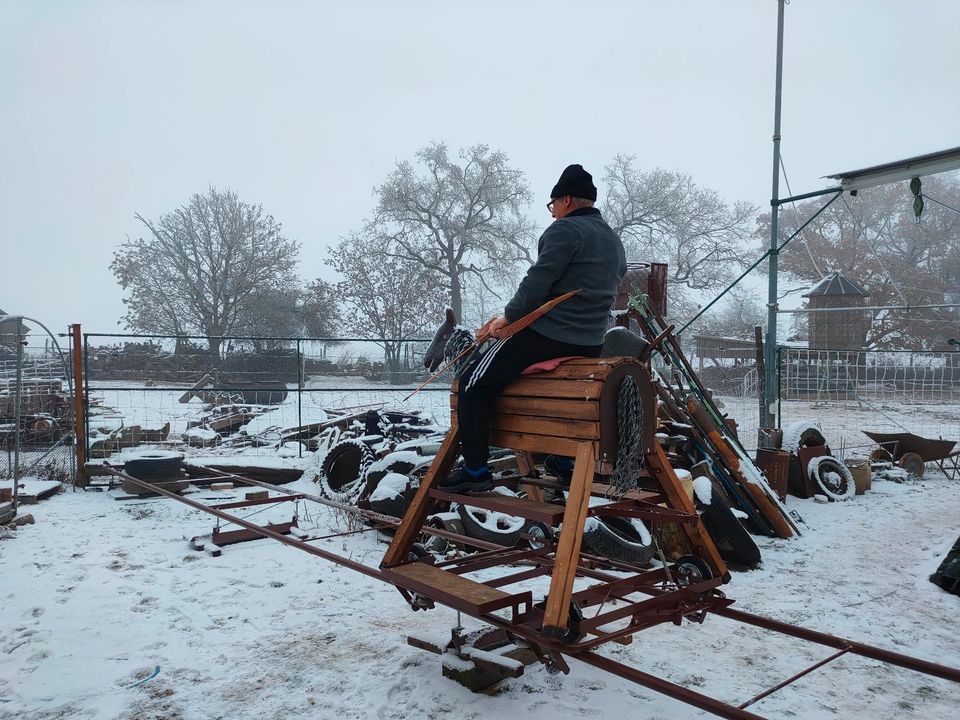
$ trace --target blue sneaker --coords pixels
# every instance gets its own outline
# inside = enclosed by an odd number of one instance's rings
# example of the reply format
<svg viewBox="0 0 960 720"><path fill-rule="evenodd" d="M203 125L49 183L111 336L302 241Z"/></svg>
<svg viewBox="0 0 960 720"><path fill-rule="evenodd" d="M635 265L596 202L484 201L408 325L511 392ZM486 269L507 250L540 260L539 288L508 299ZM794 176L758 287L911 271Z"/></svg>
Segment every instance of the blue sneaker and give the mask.
<svg viewBox="0 0 960 720"><path fill-rule="evenodd" d="M489 468L485 467L478 470L470 469L464 466L455 474L447 477L438 484L437 489L446 492L456 493L475 492L484 492L493 489L493 479Z"/></svg>
<svg viewBox="0 0 960 720"><path fill-rule="evenodd" d="M547 472L556 476L561 484L569 485L572 479L574 464L574 459L568 457L553 455L547 455L544 459L544 467Z"/></svg>

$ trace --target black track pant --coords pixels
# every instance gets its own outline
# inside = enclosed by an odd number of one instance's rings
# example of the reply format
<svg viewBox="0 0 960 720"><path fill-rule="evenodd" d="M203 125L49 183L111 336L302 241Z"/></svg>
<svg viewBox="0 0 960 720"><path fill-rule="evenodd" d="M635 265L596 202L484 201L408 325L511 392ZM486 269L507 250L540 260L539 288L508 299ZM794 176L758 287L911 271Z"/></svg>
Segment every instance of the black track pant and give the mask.
<svg viewBox="0 0 960 720"><path fill-rule="evenodd" d="M480 357L474 361L461 375L457 412L463 457L466 465L471 468L479 468L485 466L489 457L489 430L488 415L492 399L498 395L500 390L530 365L557 357L572 356L599 357L603 345L591 346L573 345L552 340L528 328L504 340L498 340Z"/></svg>

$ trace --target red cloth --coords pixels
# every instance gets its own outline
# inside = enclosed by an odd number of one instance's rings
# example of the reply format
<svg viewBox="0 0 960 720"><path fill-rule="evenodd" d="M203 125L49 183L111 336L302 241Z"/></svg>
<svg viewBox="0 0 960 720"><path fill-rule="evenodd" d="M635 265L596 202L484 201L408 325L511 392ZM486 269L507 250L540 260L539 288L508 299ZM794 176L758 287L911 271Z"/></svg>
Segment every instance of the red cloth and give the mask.
<svg viewBox="0 0 960 720"><path fill-rule="evenodd" d="M521 372L520 375L529 375L549 371L556 369L559 365L568 360L584 358L586 356L564 356L543 361L530 365Z"/></svg>

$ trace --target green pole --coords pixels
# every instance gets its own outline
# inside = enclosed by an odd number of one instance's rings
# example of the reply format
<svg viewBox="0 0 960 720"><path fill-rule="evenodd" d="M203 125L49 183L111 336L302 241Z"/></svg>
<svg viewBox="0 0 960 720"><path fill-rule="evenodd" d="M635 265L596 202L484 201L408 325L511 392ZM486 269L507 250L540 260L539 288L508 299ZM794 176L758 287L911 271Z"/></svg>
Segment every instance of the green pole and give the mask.
<svg viewBox="0 0 960 720"><path fill-rule="evenodd" d="M764 408L759 419L761 427L773 427L775 423L776 383L777 335L778 285L778 251L777 244L779 207L778 203L780 164L782 72L783 60L783 36L785 0L778 0L777 46L776 65L775 108L773 144L773 161L771 207L771 226L768 280L767 329L764 349L765 369Z"/></svg>

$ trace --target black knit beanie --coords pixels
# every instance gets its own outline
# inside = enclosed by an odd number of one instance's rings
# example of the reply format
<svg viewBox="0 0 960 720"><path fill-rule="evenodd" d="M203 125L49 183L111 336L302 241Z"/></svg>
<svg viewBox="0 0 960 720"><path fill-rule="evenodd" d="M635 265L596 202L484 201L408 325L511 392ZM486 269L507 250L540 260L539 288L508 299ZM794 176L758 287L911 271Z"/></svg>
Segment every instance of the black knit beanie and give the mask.
<svg viewBox="0 0 960 720"><path fill-rule="evenodd" d="M565 168L550 195L552 199L569 195L575 197L596 201L597 195L597 189L593 183L592 176L579 164L572 164Z"/></svg>

